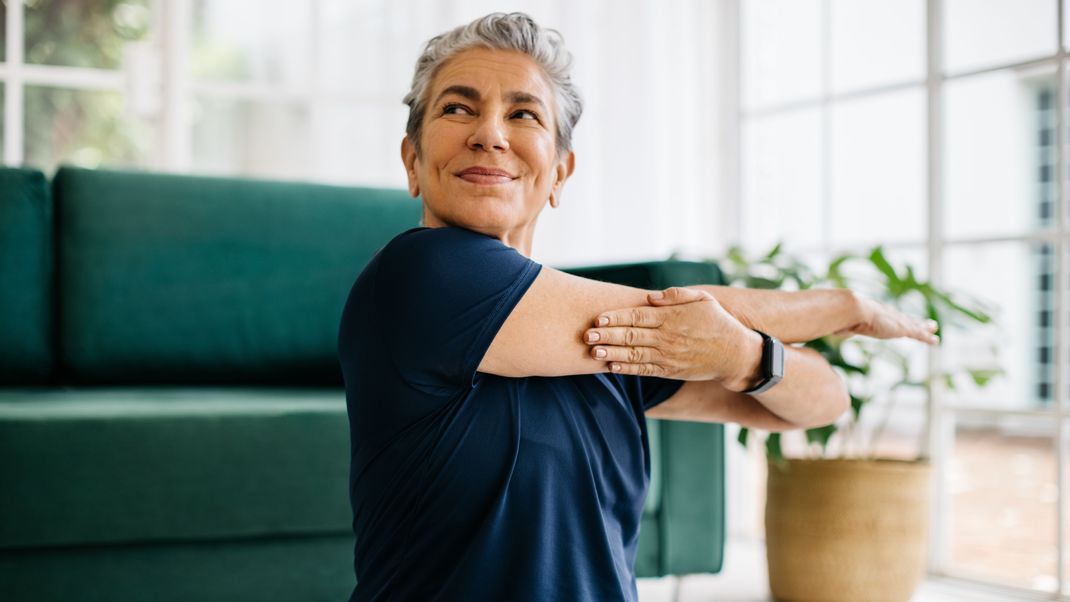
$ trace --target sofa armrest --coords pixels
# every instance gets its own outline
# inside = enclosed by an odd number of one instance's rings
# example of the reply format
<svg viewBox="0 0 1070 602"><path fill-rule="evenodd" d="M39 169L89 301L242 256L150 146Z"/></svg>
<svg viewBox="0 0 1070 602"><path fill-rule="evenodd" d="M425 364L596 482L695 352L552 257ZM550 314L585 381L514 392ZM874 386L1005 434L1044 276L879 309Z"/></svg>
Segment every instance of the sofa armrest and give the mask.
<svg viewBox="0 0 1070 602"><path fill-rule="evenodd" d="M722 568L725 539L725 467L724 426L720 424L659 420L648 420L649 427L660 429L661 503L657 514L659 543L658 575L720 572Z"/></svg>

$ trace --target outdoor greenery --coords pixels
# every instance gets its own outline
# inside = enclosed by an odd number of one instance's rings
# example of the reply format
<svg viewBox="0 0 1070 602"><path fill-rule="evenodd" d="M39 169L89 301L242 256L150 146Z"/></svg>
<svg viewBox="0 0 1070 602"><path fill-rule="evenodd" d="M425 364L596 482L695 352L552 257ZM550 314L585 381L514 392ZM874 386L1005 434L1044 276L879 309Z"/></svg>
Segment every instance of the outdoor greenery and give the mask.
<svg viewBox="0 0 1070 602"><path fill-rule="evenodd" d="M731 248L725 258L717 261L729 283L750 288L800 290L831 287L850 288L912 315L925 315L940 324L937 333L940 337L947 327L966 328L992 323L992 310L985 302L975 299L966 300L934 286L929 281L919 278L912 266L906 265L897 270L888 259L882 247L873 247L867 255L842 254L836 257L821 270L813 270L807 262L784 251L782 245L778 244L768 252L756 257L749 257L738 247ZM871 440L870 450L858 453L856 457L873 458L872 443L879 439L894 406L896 391L901 388L926 388L934 378L953 391L965 381L982 388L1004 371L994 365L967 368L925 376L913 373L908 356L900 342L858 336L844 337L829 335L807 342L805 346L816 350L844 376L851 398L851 413L836 423L806 430L806 439L821 458L827 455L830 441L837 435L847 439L859 436L858 427L862 411L874 400L885 399L892 405ZM769 459L782 462L781 433L769 433L764 441ZM742 428L738 441L746 447L750 429ZM893 375L890 380L874 376L879 372ZM841 441L840 456L846 455L846 441Z"/></svg>
<svg viewBox="0 0 1070 602"><path fill-rule="evenodd" d="M93 166L101 164L136 164L146 156L144 125L124 115L124 102L121 92L84 91L27 85L24 95L25 163L51 172L61 162ZM124 43L141 39L148 33L150 22L149 0L25 0L25 63L114 70L121 68Z"/></svg>

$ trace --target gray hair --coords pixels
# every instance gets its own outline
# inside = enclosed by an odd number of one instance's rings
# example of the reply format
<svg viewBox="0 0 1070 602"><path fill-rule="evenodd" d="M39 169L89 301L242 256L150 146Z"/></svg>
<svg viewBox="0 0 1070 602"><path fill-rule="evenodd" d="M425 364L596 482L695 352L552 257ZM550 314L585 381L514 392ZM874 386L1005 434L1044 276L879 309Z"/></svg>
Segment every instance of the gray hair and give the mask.
<svg viewBox="0 0 1070 602"><path fill-rule="evenodd" d="M520 51L531 57L545 72L553 87L555 100L556 144L558 155L571 150L572 132L582 113L583 102L578 90L570 78L572 55L565 49L563 38L557 30L541 27L527 14L516 12L508 14L498 12L490 14L430 39L418 59L410 90L402 100L410 108L405 132L419 154L422 123L426 113L428 88L435 74L451 58L462 51L474 48L485 48Z"/></svg>

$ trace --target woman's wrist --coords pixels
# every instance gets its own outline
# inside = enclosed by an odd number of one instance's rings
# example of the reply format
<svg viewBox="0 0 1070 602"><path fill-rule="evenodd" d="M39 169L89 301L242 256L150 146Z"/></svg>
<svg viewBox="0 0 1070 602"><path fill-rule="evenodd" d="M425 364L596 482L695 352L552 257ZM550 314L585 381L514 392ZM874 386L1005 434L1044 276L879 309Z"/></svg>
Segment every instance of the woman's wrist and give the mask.
<svg viewBox="0 0 1070 602"><path fill-rule="evenodd" d="M741 392L751 388L760 379L763 339L757 332L749 328L741 328L739 342L732 351L737 360L734 364L732 372L721 380L721 385L728 390L735 392Z"/></svg>
<svg viewBox="0 0 1070 602"><path fill-rule="evenodd" d="M870 301L860 294L850 289L834 289L841 292L842 299L841 303L844 308L843 315L847 323L835 329L836 332L852 329L870 320L871 309L869 305Z"/></svg>

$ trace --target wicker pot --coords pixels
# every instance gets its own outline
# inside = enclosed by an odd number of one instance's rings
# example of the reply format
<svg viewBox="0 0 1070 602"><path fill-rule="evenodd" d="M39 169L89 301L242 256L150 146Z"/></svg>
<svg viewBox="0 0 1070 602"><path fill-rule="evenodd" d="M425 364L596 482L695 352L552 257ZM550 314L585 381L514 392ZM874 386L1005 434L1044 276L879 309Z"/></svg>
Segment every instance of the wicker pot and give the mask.
<svg viewBox="0 0 1070 602"><path fill-rule="evenodd" d="M925 572L929 513L930 465L924 461L872 460L788 460L782 469L769 461L765 519L768 573L771 592L778 601L811 602L858 600L908 602Z"/></svg>

